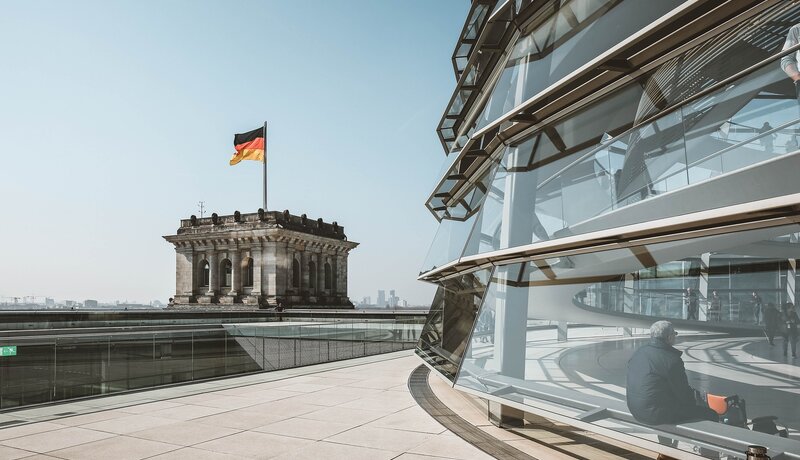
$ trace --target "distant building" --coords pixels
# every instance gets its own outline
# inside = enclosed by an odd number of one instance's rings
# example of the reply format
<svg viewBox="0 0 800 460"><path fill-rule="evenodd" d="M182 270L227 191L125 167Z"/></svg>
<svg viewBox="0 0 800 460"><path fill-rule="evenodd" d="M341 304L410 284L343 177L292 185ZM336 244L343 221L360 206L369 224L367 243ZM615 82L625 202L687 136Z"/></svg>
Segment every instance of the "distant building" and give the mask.
<svg viewBox="0 0 800 460"><path fill-rule="evenodd" d="M175 246L177 258L175 308L206 308L249 309L272 306L345 307L353 307L347 295L347 254L359 244L348 241L343 228L337 224L308 219L306 215L294 216L287 211L281 212L259 210L258 213L218 216L184 219L175 235L163 237Z"/></svg>
<svg viewBox="0 0 800 460"><path fill-rule="evenodd" d="M389 300L389 306L393 308L397 307L399 302L399 298L396 295L395 290L390 290L389 293L390 293Z"/></svg>
<svg viewBox="0 0 800 460"><path fill-rule="evenodd" d="M76 302L72 300L65 300L65 306L68 307L72 307L76 306Z"/></svg>
<svg viewBox="0 0 800 460"><path fill-rule="evenodd" d="M97 300L92 300L88 299L84 301L84 307L87 308L98 308L98 304Z"/></svg>
<svg viewBox="0 0 800 460"><path fill-rule="evenodd" d="M45 305L47 308L51 308L55 307L55 300L52 298L46 298L45 301Z"/></svg>
<svg viewBox="0 0 800 460"><path fill-rule="evenodd" d="M376 305L382 307L386 305L386 301L385 292L384 290L378 290L378 295Z"/></svg>

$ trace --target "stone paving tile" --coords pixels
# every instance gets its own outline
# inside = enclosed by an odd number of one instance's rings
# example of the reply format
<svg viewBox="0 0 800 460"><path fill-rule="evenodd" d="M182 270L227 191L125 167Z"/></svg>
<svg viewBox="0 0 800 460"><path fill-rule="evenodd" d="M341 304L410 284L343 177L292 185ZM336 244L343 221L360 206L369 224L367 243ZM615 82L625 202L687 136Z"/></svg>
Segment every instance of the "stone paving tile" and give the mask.
<svg viewBox="0 0 800 460"><path fill-rule="evenodd" d="M350 429L358 425L344 420L341 422L319 421L315 420L298 418L287 419L253 429L255 431L314 440L321 440Z"/></svg>
<svg viewBox="0 0 800 460"><path fill-rule="evenodd" d="M157 411L148 414L154 417L160 417L177 420L181 420L185 421L203 417L228 411L228 409L216 407L212 407L196 405L184 405Z"/></svg>
<svg viewBox="0 0 800 460"><path fill-rule="evenodd" d="M404 453L394 459L395 460L436 460L451 459L462 460L455 457L443 457L431 456L419 454L408 453ZM465 460L470 460L468 459L462 459Z"/></svg>
<svg viewBox="0 0 800 460"><path fill-rule="evenodd" d="M2 442L2 444L19 449L27 450L36 453L46 453L57 450L107 438L115 436L113 434L87 429L75 427L67 427L59 430L49 431L11 439Z"/></svg>
<svg viewBox="0 0 800 460"><path fill-rule="evenodd" d="M153 460L245 460L247 457L238 456L188 447L155 456L149 458Z"/></svg>
<svg viewBox="0 0 800 460"><path fill-rule="evenodd" d="M397 412L417 405L413 398L397 398L387 397L383 395L376 395L376 396L361 398L339 405L338 407L355 409L381 411L382 412Z"/></svg>
<svg viewBox="0 0 800 460"><path fill-rule="evenodd" d="M216 426L206 425L194 422L179 422L168 425L165 425L135 432L129 433L128 436L184 446L189 446L238 433L240 430Z"/></svg>
<svg viewBox="0 0 800 460"><path fill-rule="evenodd" d="M325 441L371 448L382 449L399 452L404 452L423 443L428 440L434 435L422 433L404 432L400 437L396 430L363 426L360 426L327 438Z"/></svg>
<svg viewBox="0 0 800 460"><path fill-rule="evenodd" d="M418 407L411 407L368 423L367 426L417 432L437 434L447 431L443 426L427 414L425 411Z"/></svg>
<svg viewBox="0 0 800 460"><path fill-rule="evenodd" d="M165 401L159 401L125 407L117 409L117 411L133 414L146 414L160 410L182 406L182 403L167 400Z"/></svg>
<svg viewBox="0 0 800 460"><path fill-rule="evenodd" d="M308 381L307 383L312 384L318 384L338 386L341 385L345 385L359 381L356 379L339 376L333 376L326 373L322 373L320 374L315 374L313 379Z"/></svg>
<svg viewBox="0 0 800 460"><path fill-rule="evenodd" d="M304 394L285 399L300 401L305 403L323 406L334 406L355 400L365 396L359 394L356 392L339 392L339 387L312 393Z"/></svg>
<svg viewBox="0 0 800 460"><path fill-rule="evenodd" d="M381 417L383 415L379 412L354 409L350 409L338 407L330 407L301 415L300 417L313 420L337 422L344 420L355 423L361 424L366 423Z"/></svg>
<svg viewBox="0 0 800 460"><path fill-rule="evenodd" d="M18 449L6 446L0 445L0 459L7 460L14 460L25 457L31 457L35 453L27 450Z"/></svg>
<svg viewBox="0 0 800 460"><path fill-rule="evenodd" d="M492 457L461 439L450 437L436 436L431 438L419 445L409 450L410 453L414 453L433 456L456 458L461 458L473 460L494 460Z"/></svg>
<svg viewBox="0 0 800 460"><path fill-rule="evenodd" d="M306 394L304 393L273 389L262 389L236 395L247 399L254 405L265 402L280 400L294 397Z"/></svg>
<svg viewBox="0 0 800 460"><path fill-rule="evenodd" d="M52 452L50 454L59 458L70 460L138 460L148 458L160 454L178 449L180 447L175 445L124 436L116 436L116 437L100 440Z"/></svg>
<svg viewBox="0 0 800 460"><path fill-rule="evenodd" d="M171 419L146 415L127 415L127 416L90 423L80 427L84 428L104 432L119 434L124 434L174 423Z"/></svg>
<svg viewBox="0 0 800 460"><path fill-rule="evenodd" d="M192 422L201 424L245 430L250 430L254 428L290 418L284 414L268 414L263 411L257 411L245 409L241 409L217 414L192 420Z"/></svg>
<svg viewBox="0 0 800 460"><path fill-rule="evenodd" d="M374 379L365 380L350 384L344 385L348 387L377 389L385 390L396 386L402 382L395 379L389 379L378 378Z"/></svg>
<svg viewBox="0 0 800 460"><path fill-rule="evenodd" d="M49 431L65 428L67 426L49 422L38 422L36 423L32 423L0 429L0 441L29 435Z"/></svg>
<svg viewBox="0 0 800 460"><path fill-rule="evenodd" d="M211 393L204 401L196 401L191 404L193 405L220 408L230 410L248 407L258 404L259 403L252 400L254 399L240 396L223 395L219 395L215 393Z"/></svg>
<svg viewBox="0 0 800 460"><path fill-rule="evenodd" d="M302 399L289 398L288 399L264 403L249 407L247 410L261 412L268 415L278 415L286 418L290 418L317 411L324 408L323 406L305 403Z"/></svg>
<svg viewBox="0 0 800 460"><path fill-rule="evenodd" d="M274 389L278 391L282 390L287 391L292 391L304 393L310 393L331 388L332 388L336 385L327 384L311 383L301 383L287 382L288 384L284 387L277 387Z"/></svg>
<svg viewBox="0 0 800 460"><path fill-rule="evenodd" d="M388 460L396 457L401 453L363 447L325 442L315 442L308 447L279 456L275 460L383 460Z"/></svg>
<svg viewBox="0 0 800 460"><path fill-rule="evenodd" d="M251 458L270 458L294 451L313 443L313 441L250 431L246 431L226 437L203 443L194 446L195 448Z"/></svg>

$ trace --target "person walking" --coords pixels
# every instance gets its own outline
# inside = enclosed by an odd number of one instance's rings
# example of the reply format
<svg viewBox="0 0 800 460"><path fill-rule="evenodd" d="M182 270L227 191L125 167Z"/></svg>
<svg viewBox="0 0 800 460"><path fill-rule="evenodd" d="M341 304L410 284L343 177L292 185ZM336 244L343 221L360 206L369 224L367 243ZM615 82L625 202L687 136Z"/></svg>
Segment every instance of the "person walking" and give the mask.
<svg viewBox="0 0 800 460"><path fill-rule="evenodd" d="M774 336L778 333L780 326L780 319L781 313L774 304L768 303L764 310L763 315L765 327L764 329L770 346L774 346Z"/></svg>
<svg viewBox="0 0 800 460"><path fill-rule="evenodd" d="M782 332L783 338L783 352L784 356L788 356L788 345L791 344L792 356L797 357L798 328L800 325L800 318L795 311L794 305L790 302L784 304L783 314L781 318L783 330Z"/></svg>
<svg viewBox="0 0 800 460"><path fill-rule="evenodd" d="M762 126L758 131L760 135L761 133L760 141L766 153L771 154L774 152L774 141L777 136L775 133L769 133L774 129L769 122L765 122Z"/></svg>
<svg viewBox="0 0 800 460"><path fill-rule="evenodd" d="M721 319L722 302L718 292L714 290L710 299L709 304L707 315L708 321L720 321Z"/></svg>
<svg viewBox="0 0 800 460"><path fill-rule="evenodd" d="M760 324L761 320L761 315L763 304L762 300L755 290L753 291L751 297L751 301L753 308L754 320L756 324Z"/></svg>
<svg viewBox="0 0 800 460"><path fill-rule="evenodd" d="M686 288L686 300L685 300L687 307L687 319L690 320L695 319L693 320L698 320L699 305L699 301L697 292L691 288Z"/></svg>

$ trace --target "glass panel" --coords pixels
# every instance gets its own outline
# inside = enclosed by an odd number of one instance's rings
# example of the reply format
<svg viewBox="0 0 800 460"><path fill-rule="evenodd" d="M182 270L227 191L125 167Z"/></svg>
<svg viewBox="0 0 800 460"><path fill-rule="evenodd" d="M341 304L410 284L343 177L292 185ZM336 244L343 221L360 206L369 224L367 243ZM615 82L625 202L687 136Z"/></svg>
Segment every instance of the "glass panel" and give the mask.
<svg viewBox="0 0 800 460"><path fill-rule="evenodd" d="M485 290L489 275L489 270L481 270L446 281L438 289L420 337L416 352L440 373L453 380L461 361L462 356L466 348L469 334L474 325L476 314Z"/></svg>
<svg viewBox="0 0 800 460"><path fill-rule="evenodd" d="M667 0L656 2L641 2L637 0L613 1L575 0L562 6L558 13L519 39L508 59L504 69L477 123L479 130L502 115L604 52L682 3L682 0ZM578 22L571 26L574 17Z"/></svg>
<svg viewBox="0 0 800 460"><path fill-rule="evenodd" d="M800 158L796 158L800 121L797 97L791 81L779 66L780 57L775 57L774 63L732 82L724 88L629 130L638 109L651 104L651 99L637 83L594 103L571 117L544 129L518 144L507 147L463 255L470 255L532 243L538 241L584 233L798 192L797 182L788 173L800 167ZM633 206L639 202L656 199L650 206ZM772 178L767 184L762 177Z"/></svg>
<svg viewBox="0 0 800 460"><path fill-rule="evenodd" d="M28 339L13 338L1 338L0 346L16 346L16 356L0 356L0 409L6 409L28 405L48 402L53 400L55 384L53 368L55 356L55 344L53 338Z"/></svg>
<svg viewBox="0 0 800 460"><path fill-rule="evenodd" d="M475 213L480 207L485 195L482 190L485 190L496 170L496 165L485 176L481 183L468 194L465 201L469 203L464 215L460 220L450 219L443 219L441 222L422 267L421 274L460 258L475 221Z"/></svg>
<svg viewBox="0 0 800 460"><path fill-rule="evenodd" d="M193 380L204 379L225 375L225 355L227 342L225 331L195 331L192 335L192 376Z"/></svg>
<svg viewBox="0 0 800 460"><path fill-rule="evenodd" d="M108 367L109 337L61 337L56 341L55 379L56 383L54 399L66 399L97 395L105 392L103 378Z"/></svg>
<svg viewBox="0 0 800 460"><path fill-rule="evenodd" d="M800 385L793 355L796 350L800 320L794 309L797 293L796 256L800 257L800 225L783 226L689 239L497 267L491 277L455 384L538 410L542 409L656 442L671 443L680 437L677 448L716 459L721 454L741 459L748 442L766 446L775 452L800 452ZM723 418L710 409L707 394L740 398ZM774 425L757 423L744 426L733 420L736 414L743 415L747 423L759 417L772 417L778 429L787 428L788 439L773 434ZM670 342L669 328L654 329L659 336L651 341L650 325L659 320L669 320L678 331L677 342ZM689 430L675 426L698 422ZM692 439L701 431L703 439ZM441 334L448 334L446 323Z"/></svg>
<svg viewBox="0 0 800 460"><path fill-rule="evenodd" d="M154 358L153 363L153 372L156 377L156 384L167 384L192 380L192 334L189 332L174 332L172 333L157 333L153 335L153 353Z"/></svg>

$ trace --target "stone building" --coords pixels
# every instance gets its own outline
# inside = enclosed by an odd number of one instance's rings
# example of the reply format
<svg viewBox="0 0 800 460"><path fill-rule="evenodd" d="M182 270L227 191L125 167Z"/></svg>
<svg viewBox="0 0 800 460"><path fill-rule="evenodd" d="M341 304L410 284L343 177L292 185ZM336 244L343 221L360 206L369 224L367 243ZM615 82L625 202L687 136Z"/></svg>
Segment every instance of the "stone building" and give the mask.
<svg viewBox="0 0 800 460"><path fill-rule="evenodd" d="M253 308L276 306L279 302L284 306L352 308L347 292L347 254L359 244L348 241L343 228L337 224L308 219L305 214L299 216L291 215L288 210L281 212L272 211L266 212L260 209L257 213L242 214L237 211L233 215L183 219L175 235L163 236L176 247L176 281L175 308Z"/></svg>

